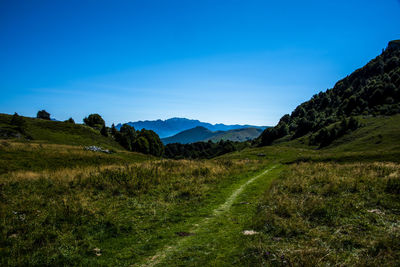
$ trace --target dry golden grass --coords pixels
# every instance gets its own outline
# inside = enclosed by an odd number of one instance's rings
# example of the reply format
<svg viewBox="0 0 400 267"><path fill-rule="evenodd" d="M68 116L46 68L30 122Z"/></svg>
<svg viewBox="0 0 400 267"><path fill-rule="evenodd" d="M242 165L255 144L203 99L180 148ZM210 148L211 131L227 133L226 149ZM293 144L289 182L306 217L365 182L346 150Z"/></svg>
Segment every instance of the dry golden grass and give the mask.
<svg viewBox="0 0 400 267"><path fill-rule="evenodd" d="M187 176L188 179L195 171L206 171L208 176L216 177L226 172L228 167L235 169L240 168L246 165L254 165L254 162L247 160L230 161L226 164L222 161L190 160L155 160L138 163L126 164L117 164L93 166L88 166L69 168L65 168L56 170L30 171L16 171L1 175L0 180L5 183L16 182L23 180L33 180L41 178L66 182L73 181L76 177L85 178L96 175L106 170L112 171L115 170L123 170L131 167L140 168L144 170L150 170L156 168L158 172L175 176ZM81 151L76 151L79 153L91 153L93 152ZM20 147L17 143L14 147Z"/></svg>
<svg viewBox="0 0 400 267"><path fill-rule="evenodd" d="M260 204L258 213L255 218L253 229L263 232L263 237L248 244L247 259L257 265L292 265L307 266L332 265L391 266L400 260L400 229L399 225L400 217L399 213L400 207L400 164L389 162L376 162L372 163L301 163L290 166L280 179L276 180Z"/></svg>

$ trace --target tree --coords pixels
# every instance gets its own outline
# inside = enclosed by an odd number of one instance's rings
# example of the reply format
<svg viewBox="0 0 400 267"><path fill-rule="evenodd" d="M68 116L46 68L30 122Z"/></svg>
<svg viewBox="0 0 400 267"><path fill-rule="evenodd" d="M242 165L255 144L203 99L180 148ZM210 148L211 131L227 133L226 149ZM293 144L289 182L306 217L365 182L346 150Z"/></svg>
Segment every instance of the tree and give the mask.
<svg viewBox="0 0 400 267"><path fill-rule="evenodd" d="M117 132L117 129L115 127L114 122L111 127L111 132L112 136L115 136Z"/></svg>
<svg viewBox="0 0 400 267"><path fill-rule="evenodd" d="M75 124L75 122L71 116L69 119L65 121L65 122L73 124Z"/></svg>
<svg viewBox="0 0 400 267"><path fill-rule="evenodd" d="M105 136L106 138L108 136L108 132L106 127L104 124L100 131L101 135Z"/></svg>
<svg viewBox="0 0 400 267"><path fill-rule="evenodd" d="M40 110L39 112L38 110L37 117L39 119L50 120L50 114L44 110Z"/></svg>
<svg viewBox="0 0 400 267"><path fill-rule="evenodd" d="M83 120L84 124L89 126L92 127L100 129L105 125L105 121L103 119L99 114L90 114L89 116L84 118Z"/></svg>
<svg viewBox="0 0 400 267"><path fill-rule="evenodd" d="M134 144L134 150L138 152L144 153L145 154L149 154L150 152L150 150L149 143L145 137L141 136L138 138L137 138Z"/></svg>
<svg viewBox="0 0 400 267"><path fill-rule="evenodd" d="M149 147L149 153L155 156L162 156L164 152L164 146L161 140L157 134L154 131L150 130L142 129L139 133L138 137L143 137L148 141Z"/></svg>
<svg viewBox="0 0 400 267"><path fill-rule="evenodd" d="M23 117L18 115L16 112L15 112L11 119L11 124L17 127L17 130L23 134L25 133L25 121Z"/></svg>
<svg viewBox="0 0 400 267"><path fill-rule="evenodd" d="M132 151L134 147L134 143L136 138L136 133L135 129L131 126L127 124L123 124L121 128L120 129L120 136L116 138L116 139L122 146L131 151Z"/></svg>

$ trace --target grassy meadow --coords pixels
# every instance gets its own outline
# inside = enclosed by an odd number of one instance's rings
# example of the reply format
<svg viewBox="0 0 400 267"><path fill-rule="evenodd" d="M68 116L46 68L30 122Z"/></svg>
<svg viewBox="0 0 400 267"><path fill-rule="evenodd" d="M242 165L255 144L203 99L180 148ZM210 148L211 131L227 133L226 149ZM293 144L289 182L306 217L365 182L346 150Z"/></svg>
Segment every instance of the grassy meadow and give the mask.
<svg viewBox="0 0 400 267"><path fill-rule="evenodd" d="M201 209L206 215L209 208L222 200L224 196L220 194L221 189L228 187L260 169L266 163L260 160L234 161L226 160L204 161L187 161L158 160L121 165L112 165L77 167L57 170L27 171L5 173L0 177L1 189L1 257L2 265L24 266L31 265L41 266L68 265L128 265L136 262L175 237L175 232L184 231L186 221L193 217L202 216Z"/></svg>
<svg viewBox="0 0 400 267"><path fill-rule="evenodd" d="M90 129L77 125L82 136L78 143L64 136L70 126L62 122L44 122L48 124L55 123L62 129L53 128L52 139L42 132L31 139L0 139L0 265L5 266L215 266L301 266L329 265L394 266L400 261L399 235L400 137L400 116L396 116L363 118L362 127L337 139L329 146L321 150L307 145L308 136L292 141L279 141L271 146L247 149L226 154L210 160L168 160L123 150L109 138L104 137L97 133L92 144ZM112 149L113 154L85 151L84 146L93 144ZM27 128L30 133L40 133L38 121L32 120ZM251 235L245 235L243 231L250 231ZM256 177L252 183L246 183Z"/></svg>
<svg viewBox="0 0 400 267"><path fill-rule="evenodd" d="M280 265L313 266L327 266L331 265L348 266L397 266L400 258L400 164L387 162L369 163L305 163L295 164L286 169L265 193L258 205L256 214L248 227L260 233L243 241L247 249L243 253L240 264L248 266Z"/></svg>

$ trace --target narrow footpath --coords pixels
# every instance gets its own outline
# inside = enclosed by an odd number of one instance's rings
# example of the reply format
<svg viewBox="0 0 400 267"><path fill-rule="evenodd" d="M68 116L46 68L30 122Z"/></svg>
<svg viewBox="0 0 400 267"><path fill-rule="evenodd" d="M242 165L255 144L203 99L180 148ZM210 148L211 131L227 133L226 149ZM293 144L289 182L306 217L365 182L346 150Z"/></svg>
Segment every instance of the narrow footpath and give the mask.
<svg viewBox="0 0 400 267"><path fill-rule="evenodd" d="M257 202L272 181L282 169L281 166L273 165L268 168L256 176L251 177L232 192L225 202L209 213L209 216L192 225L189 231L181 233L182 237L177 241L158 250L153 256L149 257L143 262L134 266L195 266L204 264L209 265L228 265L233 264L231 255L240 250L240 244L236 242L239 238L243 238L243 231L248 230L252 233L250 229L243 229L253 216L255 211Z"/></svg>

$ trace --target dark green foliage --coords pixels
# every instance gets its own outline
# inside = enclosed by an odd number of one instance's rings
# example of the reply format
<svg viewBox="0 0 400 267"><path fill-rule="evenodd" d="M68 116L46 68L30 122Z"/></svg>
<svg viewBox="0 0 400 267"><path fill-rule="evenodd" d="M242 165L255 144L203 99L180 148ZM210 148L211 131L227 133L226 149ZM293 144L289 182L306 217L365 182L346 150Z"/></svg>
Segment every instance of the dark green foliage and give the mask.
<svg viewBox="0 0 400 267"><path fill-rule="evenodd" d="M120 128L120 132L115 137L116 141L120 143L122 146L128 150L132 151L133 149L133 144L136 138L136 133L135 129L131 126L127 124L125 124Z"/></svg>
<svg viewBox="0 0 400 267"><path fill-rule="evenodd" d="M210 141L206 142L199 142L188 144L183 144L177 143L169 144L165 146L165 155L167 158L182 159L180 158L202 159L211 158L231 152L236 151L238 143L230 141L225 141L221 140L220 142L216 143Z"/></svg>
<svg viewBox="0 0 400 267"><path fill-rule="evenodd" d="M320 130L314 135L313 134L310 138L310 144L313 145L319 145L319 147L323 147L327 146L332 143L332 142L345 134L355 130L360 127L361 124L353 117L352 117L348 119L344 119L339 123L334 124L332 127L325 127Z"/></svg>
<svg viewBox="0 0 400 267"><path fill-rule="evenodd" d="M98 114L90 114L89 116L84 118L83 120L84 124L85 124L91 127L101 129L105 124L105 122L102 117Z"/></svg>
<svg viewBox="0 0 400 267"><path fill-rule="evenodd" d="M50 120L50 114L44 110L40 110L42 111L38 111L37 116L37 118L41 119Z"/></svg>
<svg viewBox="0 0 400 267"><path fill-rule="evenodd" d="M104 124L100 131L101 135L106 136L104 137L108 137L108 131L106 126Z"/></svg>
<svg viewBox="0 0 400 267"><path fill-rule="evenodd" d="M64 121L65 122L75 124L75 122L71 116L68 120Z"/></svg>
<svg viewBox="0 0 400 267"><path fill-rule="evenodd" d="M24 118L21 116L20 116L15 112L11 119L10 124L14 126L16 126L17 130L18 131L23 134L25 133L25 129L26 125Z"/></svg>
<svg viewBox="0 0 400 267"><path fill-rule="evenodd" d="M158 156L162 156L164 153L164 146L159 137L154 131L142 129L138 134L138 139L143 138L147 140L149 148L149 152L151 155ZM146 146L145 142L141 141L139 142L143 143L141 144ZM134 148L136 149L136 147L134 143ZM141 152L139 150L134 150L139 152ZM146 148L144 147L142 146L142 148Z"/></svg>
<svg viewBox="0 0 400 267"><path fill-rule="evenodd" d="M321 130L320 134L325 136L326 140L337 137L333 130L330 132L326 129L322 131L323 128L333 123L341 121L344 117L348 117L360 115L391 115L400 113L400 49L393 47L394 48L384 50L382 54L368 63L366 66L355 71L350 75L336 83L333 89L329 89L325 92L321 92L315 95L308 101L301 104L293 111L291 115L286 115L282 117L278 125L273 129L269 128L265 130L256 142L261 145L269 145L275 140L283 137L289 134L293 138L297 138L310 133L315 133ZM288 127L288 131L282 125L284 122Z"/></svg>
<svg viewBox="0 0 400 267"><path fill-rule="evenodd" d="M117 130L115 127L114 122L111 127L111 135L114 136L116 134Z"/></svg>
<svg viewBox="0 0 400 267"><path fill-rule="evenodd" d="M140 137L136 139L135 144L134 142L135 151L140 152L145 154L149 154L150 152L150 150L149 143L145 137L141 136Z"/></svg>
<svg viewBox="0 0 400 267"><path fill-rule="evenodd" d="M140 131L136 131L131 125L125 124L121 127L119 133L116 129L115 126L111 128L111 132L117 142L121 144L125 149L132 151L140 152L145 154L149 154L160 157L164 154L164 147L158 135L154 131L143 129Z"/></svg>
<svg viewBox="0 0 400 267"><path fill-rule="evenodd" d="M23 117L18 115L19 114L15 113L14 114L11 119L10 124L12 125L21 127L24 126L25 122Z"/></svg>
<svg viewBox="0 0 400 267"><path fill-rule="evenodd" d="M264 130L260 136L262 146L263 145L269 145L275 140L283 137L289 134L289 127L287 123L289 119L290 118L288 114L284 116L283 116L280 121L276 127L266 128L268 129Z"/></svg>

